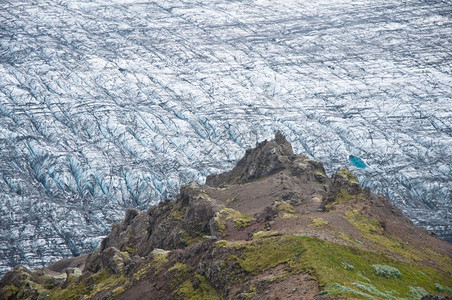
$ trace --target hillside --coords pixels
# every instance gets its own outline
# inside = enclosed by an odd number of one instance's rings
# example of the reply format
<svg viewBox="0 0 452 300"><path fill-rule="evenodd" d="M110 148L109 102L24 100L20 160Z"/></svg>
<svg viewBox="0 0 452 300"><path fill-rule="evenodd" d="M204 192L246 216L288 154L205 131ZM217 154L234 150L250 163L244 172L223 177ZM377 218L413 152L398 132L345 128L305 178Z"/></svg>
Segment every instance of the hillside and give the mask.
<svg viewBox="0 0 452 300"><path fill-rule="evenodd" d="M175 200L168 200L146 210L129 209L122 222L114 224L108 237L103 240L99 249L87 255L59 261L45 268L32 271L20 266L7 273L0 282L0 299L271 299L363 298L384 299L420 299L425 295L452 294L452 246L424 229L415 227L385 198L361 187L355 176L346 169L341 169L330 178L326 175L322 163L294 154L291 146L282 134L277 133L274 140L261 142L256 148L248 150L232 171L221 174L208 176L204 186L192 183L183 187Z"/></svg>

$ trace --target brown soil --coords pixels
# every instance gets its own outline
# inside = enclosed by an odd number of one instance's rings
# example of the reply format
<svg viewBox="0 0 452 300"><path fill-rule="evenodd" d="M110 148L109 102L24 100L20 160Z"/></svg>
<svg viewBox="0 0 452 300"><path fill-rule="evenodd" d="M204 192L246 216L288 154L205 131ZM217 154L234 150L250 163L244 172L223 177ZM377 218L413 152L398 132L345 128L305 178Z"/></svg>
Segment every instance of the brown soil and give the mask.
<svg viewBox="0 0 452 300"><path fill-rule="evenodd" d="M452 248L450 244L436 237L422 228L413 226L411 222L385 198L366 191L369 201L360 202L353 200L343 204L338 204L329 212L322 211L321 202L328 194L324 184L301 177L290 176L289 170L284 170L276 174L259 179L253 182L240 185L232 185L219 189L203 186L204 191L227 207L235 209L245 214L262 218L250 226L239 230L233 228L229 223L226 240L250 240L254 232L261 230L276 231L282 234L295 234L315 237L337 243L377 252L385 252L388 256L398 260L408 261L405 257L389 252L382 246L363 238L362 233L346 219L344 212L353 208L359 210L370 218L377 219L384 228L384 235L391 238L395 237L407 246L419 249L431 248L445 255L452 256ZM268 212L268 207L273 205L277 201L284 201L292 205L297 213L289 214L283 211L277 211ZM321 218L328 222L328 225L317 227L313 225L313 218ZM435 267L434 263L425 258L421 263L428 266ZM338 233L343 233L351 237L352 242L341 238Z"/></svg>
<svg viewBox="0 0 452 300"><path fill-rule="evenodd" d="M321 298L317 294L321 291L316 281L308 274L304 273L287 276L284 270L285 266L283 264L272 269L265 271L254 278L251 283L260 290L259 297L254 298L269 300L286 299L314 299Z"/></svg>

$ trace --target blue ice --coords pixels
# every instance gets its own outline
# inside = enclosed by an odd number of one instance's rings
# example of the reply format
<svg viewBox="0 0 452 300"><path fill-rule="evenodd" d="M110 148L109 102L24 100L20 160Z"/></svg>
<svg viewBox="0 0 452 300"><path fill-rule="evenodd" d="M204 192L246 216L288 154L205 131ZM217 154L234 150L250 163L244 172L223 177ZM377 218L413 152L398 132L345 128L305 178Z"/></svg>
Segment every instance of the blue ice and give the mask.
<svg viewBox="0 0 452 300"><path fill-rule="evenodd" d="M368 167L366 163L359 157L353 155L349 155L349 162L354 166L358 168L366 168Z"/></svg>

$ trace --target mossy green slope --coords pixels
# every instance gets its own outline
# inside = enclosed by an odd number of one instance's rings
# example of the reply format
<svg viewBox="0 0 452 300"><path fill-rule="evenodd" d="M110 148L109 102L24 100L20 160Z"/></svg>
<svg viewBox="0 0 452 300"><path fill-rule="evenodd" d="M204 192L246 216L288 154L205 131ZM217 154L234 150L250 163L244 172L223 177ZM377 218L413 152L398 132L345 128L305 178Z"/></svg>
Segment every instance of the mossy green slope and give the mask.
<svg viewBox="0 0 452 300"><path fill-rule="evenodd" d="M438 293L437 286L446 287L452 287L452 277L446 273L418 264L412 264L393 260L383 255L333 243L310 237L293 236L263 238L249 243L221 243L226 247L233 247L240 250L240 254L235 258L243 269L253 274L258 274L267 269L271 268L284 263L288 274L303 272L308 272L314 275L319 284L325 288L325 295L349 298L398 299L418 299L422 293L431 294ZM374 265L381 265L396 269L401 273L400 277L385 277L375 271Z"/></svg>

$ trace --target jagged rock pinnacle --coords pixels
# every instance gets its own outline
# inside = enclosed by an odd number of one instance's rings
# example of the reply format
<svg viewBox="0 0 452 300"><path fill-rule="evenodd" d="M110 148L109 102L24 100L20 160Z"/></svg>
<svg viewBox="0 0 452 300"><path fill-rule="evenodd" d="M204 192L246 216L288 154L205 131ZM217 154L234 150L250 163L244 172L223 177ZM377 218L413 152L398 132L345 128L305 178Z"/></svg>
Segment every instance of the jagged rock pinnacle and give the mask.
<svg viewBox="0 0 452 300"><path fill-rule="evenodd" d="M206 184L212 186L219 186L223 185L245 183L273 174L286 168L290 160L294 153L291 145L279 130L276 134L274 139L269 141L266 140L258 144L255 148L246 150L245 155L231 171L220 174L207 176Z"/></svg>

